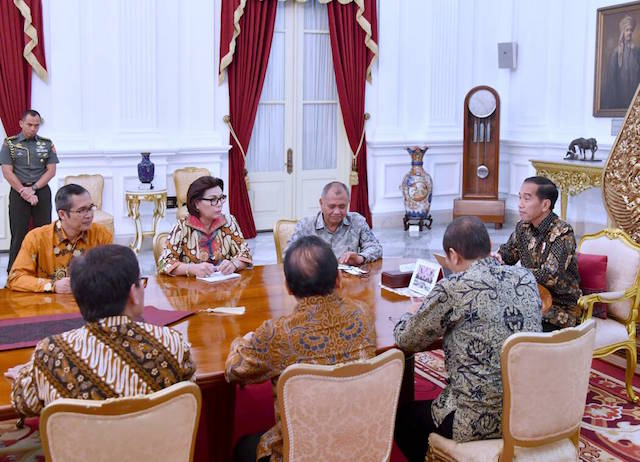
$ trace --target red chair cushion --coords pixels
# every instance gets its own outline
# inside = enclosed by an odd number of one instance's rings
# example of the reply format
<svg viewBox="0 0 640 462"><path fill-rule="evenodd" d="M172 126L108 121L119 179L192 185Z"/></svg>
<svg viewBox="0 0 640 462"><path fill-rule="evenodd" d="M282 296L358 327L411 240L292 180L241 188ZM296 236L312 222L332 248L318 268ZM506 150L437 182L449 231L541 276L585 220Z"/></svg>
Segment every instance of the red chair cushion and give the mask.
<svg viewBox="0 0 640 462"><path fill-rule="evenodd" d="M598 255L581 253L577 253L577 259L578 271L581 279L580 286L584 295L607 291L606 273L608 257L605 255ZM607 315L607 308L605 303L595 303L593 310L593 316L606 319Z"/></svg>

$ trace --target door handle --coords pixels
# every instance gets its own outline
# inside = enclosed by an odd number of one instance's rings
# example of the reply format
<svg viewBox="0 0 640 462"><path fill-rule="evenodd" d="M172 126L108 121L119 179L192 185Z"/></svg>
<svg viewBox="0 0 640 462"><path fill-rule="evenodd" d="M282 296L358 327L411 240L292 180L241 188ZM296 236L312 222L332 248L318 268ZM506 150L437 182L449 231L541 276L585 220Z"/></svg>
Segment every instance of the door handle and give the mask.
<svg viewBox="0 0 640 462"><path fill-rule="evenodd" d="M290 174L293 172L293 151L290 147L288 150L287 148L287 154L285 166L286 166L287 173Z"/></svg>

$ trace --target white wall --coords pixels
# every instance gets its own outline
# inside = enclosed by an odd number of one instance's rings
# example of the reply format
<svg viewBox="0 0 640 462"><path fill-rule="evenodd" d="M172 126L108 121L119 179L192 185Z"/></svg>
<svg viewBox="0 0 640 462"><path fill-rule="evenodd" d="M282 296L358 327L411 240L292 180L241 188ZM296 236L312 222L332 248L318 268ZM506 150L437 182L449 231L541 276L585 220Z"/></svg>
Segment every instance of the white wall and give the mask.
<svg viewBox="0 0 640 462"><path fill-rule="evenodd" d="M379 62L374 68L373 85L367 84L367 110L372 116L367 125L370 200L375 224L398 226L404 210L399 185L402 177L410 168L405 146L429 144L424 167L434 178L435 188L432 208L443 220L461 191L462 106L465 94L475 85L485 84L494 87L501 96L501 137L500 196L507 198L509 210L516 210L516 197L522 179L534 173L529 158L562 159L569 141L580 136L598 138L600 158L607 156L614 138L609 135L610 119L592 117L596 9L614 2L590 0L542 0L536 3L523 0L387 0L379 2ZM32 104L46 119L40 134L53 138L61 161L52 186L55 191L67 174L99 172L106 177L103 208L114 215L117 234L125 237L135 231L126 214L123 191L138 184L136 166L141 151L151 151L156 167L156 184L174 192L170 172L184 165L204 166L227 181L228 131L221 118L228 112L228 88L217 83L220 1L200 0L164 0L64 1L42 0L49 81L45 83L34 76ZM590 190L569 200L569 221L577 228L602 226L607 222L599 190ZM518 42L518 65L516 70L497 69L497 42ZM169 227L174 218L170 210L161 227ZM148 203L142 216L152 213Z"/></svg>
<svg viewBox="0 0 640 462"><path fill-rule="evenodd" d="M51 184L54 193L68 175L83 173L101 173L106 178L102 209L115 215L116 235L125 236L134 234L133 224L126 214L124 190L137 187L137 165L142 151L149 151L156 167L154 185L159 188L167 187L170 195L174 194L172 171L183 166L203 166L227 181L228 132L222 120L228 108L228 91L226 83L219 86L217 77L219 45L219 2L200 0L181 2L177 0L116 0L107 2L74 0L62 2L43 0L43 17L49 81L43 82L34 75L32 104L45 118L39 134L53 139L60 159L56 176ZM150 203L142 206L143 223L150 224L152 211ZM169 210L161 228L168 228L175 220L175 213Z"/></svg>
<svg viewBox="0 0 640 462"><path fill-rule="evenodd" d="M432 210L442 217L452 208L453 199L461 194L461 161L464 97L472 87L483 84L493 86L501 96L501 153L499 191L512 212L517 210L517 194L523 178L535 173L528 159L558 160L563 157L570 141L578 137L596 137L599 144L598 157L606 159L614 139L610 134L610 119L592 117L596 14L597 8L616 2L572 0L528 2L524 0L407 0L400 2L380 2L379 21L380 61L374 72L373 85L368 86L367 110L373 115L367 126L372 212L378 224L397 226L399 218L404 212L398 185L410 166L405 146L421 143L431 146L425 157L425 168L434 178L434 196ZM591 189L569 200L568 220L579 230L600 228L607 223L599 189ZM497 42L512 42L518 43L518 61L516 70L498 69Z"/></svg>

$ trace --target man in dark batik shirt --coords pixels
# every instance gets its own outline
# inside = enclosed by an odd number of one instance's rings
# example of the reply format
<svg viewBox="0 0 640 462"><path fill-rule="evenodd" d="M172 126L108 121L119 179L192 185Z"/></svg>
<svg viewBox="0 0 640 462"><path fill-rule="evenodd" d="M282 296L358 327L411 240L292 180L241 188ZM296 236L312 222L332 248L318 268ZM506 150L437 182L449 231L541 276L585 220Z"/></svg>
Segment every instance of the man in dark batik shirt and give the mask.
<svg viewBox="0 0 640 462"><path fill-rule="evenodd" d="M448 382L442 393L433 401L401 401L398 410L395 429L395 440L409 462L423 462L428 448L428 435L433 432L460 442L496 438L500 438L502 417L502 388L500 354L503 343L511 335L518 332L541 332L541 302L534 276L525 268L500 265L495 259L490 257L491 242L484 224L478 217L458 217L448 225L443 238L443 247L448 268L454 273L438 281L415 314L405 313L394 327L394 338L397 346L406 352L426 351L434 341L442 337L443 348Z"/></svg>
<svg viewBox="0 0 640 462"><path fill-rule="evenodd" d="M552 212L558 196L558 191L554 183L546 178L537 176L525 179L519 194L519 211L521 219L517 224L515 231L506 243L501 245L496 255L504 264L513 265L520 261L521 265L531 270L538 283L546 287L552 295L553 304L543 317L543 330L548 331L577 325L580 315L577 305L578 298L582 295L576 257L576 241L572 227Z"/></svg>

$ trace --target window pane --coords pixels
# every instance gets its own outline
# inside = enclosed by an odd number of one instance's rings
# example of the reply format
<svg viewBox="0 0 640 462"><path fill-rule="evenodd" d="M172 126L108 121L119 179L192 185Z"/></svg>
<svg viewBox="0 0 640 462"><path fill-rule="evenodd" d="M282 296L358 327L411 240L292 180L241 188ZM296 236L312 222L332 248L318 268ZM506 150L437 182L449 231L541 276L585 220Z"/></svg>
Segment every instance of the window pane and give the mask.
<svg viewBox="0 0 640 462"><path fill-rule="evenodd" d="M261 101L284 101L285 81L283 77L285 72L285 36L283 32L281 33L276 32L273 37L269 60L263 88L261 96Z"/></svg>
<svg viewBox="0 0 640 462"><path fill-rule="evenodd" d="M284 170L284 104L259 104L255 123L247 154L246 167L249 172L271 172Z"/></svg>
<svg viewBox="0 0 640 462"><path fill-rule="evenodd" d="M278 1L275 21L274 28L275 26L275 31L279 31L285 29L285 6L287 2L283 1Z"/></svg>
<svg viewBox="0 0 640 462"><path fill-rule="evenodd" d="M336 87L329 40L328 34L304 34L304 64L303 73L304 77L303 88L303 97L305 101L335 101L337 97Z"/></svg>
<svg viewBox="0 0 640 462"><path fill-rule="evenodd" d="M303 170L329 169L336 168L337 120L336 122L337 110L337 104L305 104L303 115Z"/></svg>
<svg viewBox="0 0 640 462"><path fill-rule="evenodd" d="M328 16L327 7L325 4L321 4L316 0L309 0L304 5L304 26L305 30L328 30Z"/></svg>

